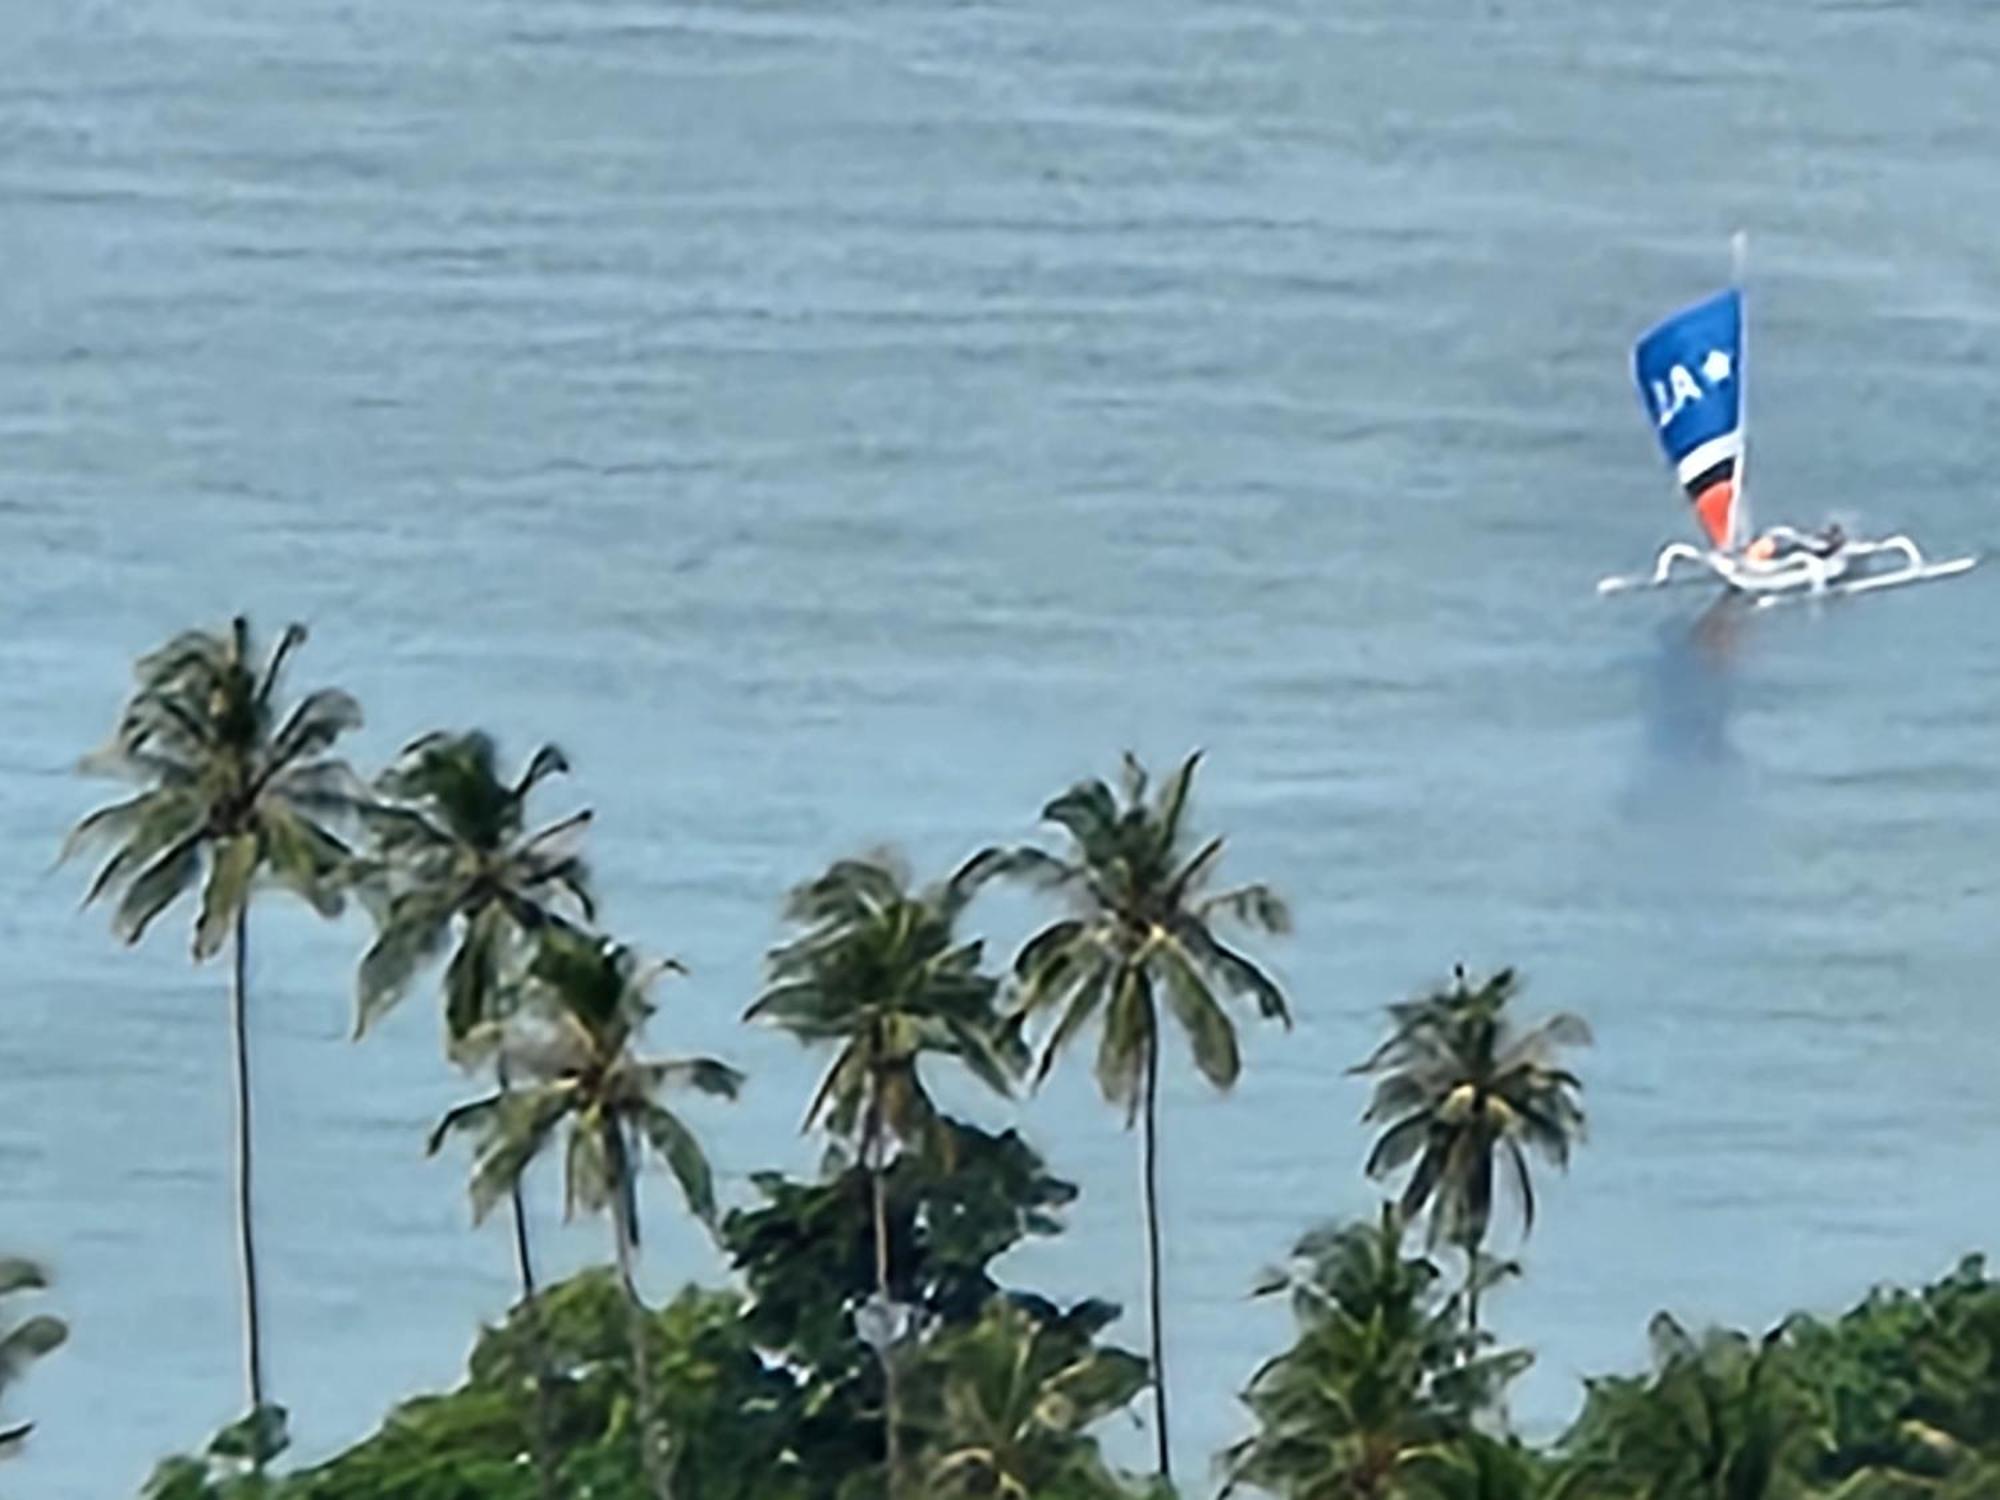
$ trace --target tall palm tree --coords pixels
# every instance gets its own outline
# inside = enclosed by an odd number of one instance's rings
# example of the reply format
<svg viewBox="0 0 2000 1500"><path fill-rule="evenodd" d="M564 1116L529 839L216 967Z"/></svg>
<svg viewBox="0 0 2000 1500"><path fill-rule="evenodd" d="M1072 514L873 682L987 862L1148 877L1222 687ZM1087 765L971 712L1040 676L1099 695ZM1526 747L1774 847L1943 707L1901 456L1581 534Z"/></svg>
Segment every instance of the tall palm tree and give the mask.
<svg viewBox="0 0 2000 1500"><path fill-rule="evenodd" d="M840 861L790 894L786 915L805 932L769 955L769 988L748 1010L745 1018L779 1024L806 1043L836 1042L837 1050L808 1106L803 1127L823 1126L855 1147L871 1186L877 1297L886 1316L893 1303L885 1177L893 1151L929 1138L938 1115L919 1068L925 1053L953 1056L996 1092L1006 1095L1021 1061L1019 1043L998 1021L996 981L982 971L982 944L958 938L953 928L970 890L958 884L912 894L905 874L887 857ZM894 1496L902 1473L896 1361L884 1347L884 1431L888 1491Z"/></svg>
<svg viewBox="0 0 2000 1500"><path fill-rule="evenodd" d="M1172 1478L1162 1312L1157 1118L1161 996L1190 1043L1195 1066L1213 1086L1227 1091L1241 1070L1235 1027L1217 994L1253 999L1260 1017L1291 1023L1280 987L1253 961L1221 940L1214 923L1229 916L1274 935L1290 930L1286 908L1270 887L1257 883L1222 892L1208 892L1224 843L1219 836L1195 843L1185 827L1188 800L1200 756L1197 751L1149 801L1147 772L1127 754L1121 798L1099 780L1083 782L1046 805L1042 816L1066 831L1071 847L1061 856L1033 847L981 852L960 875L962 884L1006 875L1068 895L1074 911L1032 937L1017 956L1015 1008L1023 1020L1051 1012L1056 1018L1035 1073L1038 1085L1061 1052L1093 1018L1102 1018L1095 1070L1104 1097L1142 1125L1142 1166L1157 1457L1161 1476Z"/></svg>
<svg viewBox="0 0 2000 1500"><path fill-rule="evenodd" d="M504 1020L486 1028L485 1040L508 1051L515 1083L449 1110L432 1133L428 1148L434 1153L453 1132L469 1132L476 1142L471 1191L475 1221L484 1217L560 1130L565 1136L565 1213L609 1211L620 1280L627 1300L643 1469L656 1500L669 1500L668 1472L653 1399L646 1333L648 1317L636 1282L635 1261L640 1242L637 1175L648 1148L663 1160L678 1182L689 1210L706 1224L714 1224L715 1203L711 1168L694 1134L660 1096L676 1086L734 1099L742 1080L739 1072L712 1058L652 1060L633 1054L637 1035L654 1008L647 991L661 972L679 967L671 962L645 967L628 947L555 925L542 930L519 997L503 1004Z"/></svg>
<svg viewBox="0 0 2000 1500"><path fill-rule="evenodd" d="M1576 1016L1561 1012L1525 1030L1515 1029L1506 1007L1519 991L1515 971L1505 968L1475 987L1460 966L1450 987L1389 1007L1393 1033L1355 1072L1380 1076L1363 1121L1383 1124L1365 1166L1370 1177L1388 1176L1414 1164L1401 1195L1401 1210L1411 1219L1427 1215L1429 1243L1450 1243L1467 1258L1467 1326L1478 1333L1481 1252L1491 1224L1496 1164L1504 1164L1519 1202L1524 1236L1533 1230L1535 1203L1530 1150L1563 1167L1584 1131L1579 1078L1555 1063L1559 1049L1589 1043L1589 1028Z"/></svg>
<svg viewBox="0 0 2000 1500"><path fill-rule="evenodd" d="M569 768L556 746L542 745L512 784L501 779L492 737L477 733L432 733L412 742L376 781L377 799L361 807L370 845L357 877L379 911L378 936L362 958L357 975L356 1035L404 996L420 968L453 947L443 982L447 1048L456 1056L478 1028L498 1020L504 977L518 967L530 937L551 926L595 919L588 875L574 842L592 816L587 809L530 832L526 804L536 784ZM507 1189L523 1311L535 1362L535 1457L544 1500L554 1500L556 1489L548 1363L535 1300L537 1287L519 1179ZM503 1066L496 1081L503 1092L509 1084Z"/></svg>
<svg viewBox="0 0 2000 1500"><path fill-rule="evenodd" d="M249 902L260 874L303 897L323 916L338 915L347 848L324 824L349 812L361 788L347 765L326 755L337 738L362 720L357 701L338 688L313 691L281 717L276 691L285 661L307 639L304 626L291 624L260 665L245 618L238 616L226 633L186 631L136 663L137 684L108 747L84 760L84 769L138 780L145 790L90 814L73 829L63 855L99 840L117 845L88 888L85 904L118 889L114 928L128 943L137 943L152 921L187 891L202 888L192 947L197 963L229 946L232 952L231 1021L235 1067L236 1191L243 1289L245 1372L252 1413L265 1406L257 1268L253 1227L251 1089L246 1018Z"/></svg>
<svg viewBox="0 0 2000 1500"><path fill-rule="evenodd" d="M60 1346L68 1336L67 1324L51 1314L34 1314L0 1332L0 1392L20 1378L29 1364ZM48 1278L40 1266L29 1260L9 1257L0 1259L0 1297L47 1287ZM0 1426L0 1458L11 1454L33 1429L31 1421Z"/></svg>

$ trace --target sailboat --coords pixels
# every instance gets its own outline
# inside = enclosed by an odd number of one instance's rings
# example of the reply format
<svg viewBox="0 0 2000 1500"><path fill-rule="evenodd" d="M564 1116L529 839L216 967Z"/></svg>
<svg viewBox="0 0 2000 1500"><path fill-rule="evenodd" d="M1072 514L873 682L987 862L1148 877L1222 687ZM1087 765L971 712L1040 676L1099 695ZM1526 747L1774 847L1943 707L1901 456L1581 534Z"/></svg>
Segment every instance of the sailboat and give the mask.
<svg viewBox="0 0 2000 1500"><path fill-rule="evenodd" d="M1978 560L1974 555L1930 562L1910 537L1900 534L1876 540L1848 537L1836 523L1810 533L1779 524L1759 534L1752 525L1746 482L1745 309L1742 281L1744 239L1735 239L1735 273L1728 288L1671 315L1637 340L1632 366L1641 401L1701 533L1704 545L1673 541L1662 548L1650 573L1601 579L1600 595L1711 577L1764 603L1789 595L1851 594L1943 578L1970 570Z"/></svg>

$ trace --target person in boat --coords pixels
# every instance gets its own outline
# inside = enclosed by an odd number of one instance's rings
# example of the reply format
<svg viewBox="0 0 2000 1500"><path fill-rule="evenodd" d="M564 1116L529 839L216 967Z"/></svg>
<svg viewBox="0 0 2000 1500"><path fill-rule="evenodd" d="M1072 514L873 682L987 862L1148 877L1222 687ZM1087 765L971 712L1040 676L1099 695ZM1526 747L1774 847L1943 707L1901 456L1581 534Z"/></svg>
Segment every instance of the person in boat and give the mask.
<svg viewBox="0 0 2000 1500"><path fill-rule="evenodd" d="M1837 521L1830 521L1825 527L1814 533L1800 533L1788 527L1776 527L1757 538L1745 550L1745 556L1755 562L1774 562L1802 554L1807 554L1823 559L1831 558L1846 545L1847 539L1844 530Z"/></svg>

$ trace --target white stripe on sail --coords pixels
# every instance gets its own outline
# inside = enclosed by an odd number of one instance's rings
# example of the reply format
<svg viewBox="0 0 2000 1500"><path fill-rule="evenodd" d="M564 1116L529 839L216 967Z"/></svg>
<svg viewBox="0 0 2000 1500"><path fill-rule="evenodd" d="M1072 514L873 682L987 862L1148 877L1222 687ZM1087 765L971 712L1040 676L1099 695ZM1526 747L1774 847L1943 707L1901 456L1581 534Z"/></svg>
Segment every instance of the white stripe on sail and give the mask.
<svg viewBox="0 0 2000 1500"><path fill-rule="evenodd" d="M1740 458L1743 452L1743 436L1740 428L1701 444L1682 457L1676 466L1676 476L1683 485L1725 460Z"/></svg>

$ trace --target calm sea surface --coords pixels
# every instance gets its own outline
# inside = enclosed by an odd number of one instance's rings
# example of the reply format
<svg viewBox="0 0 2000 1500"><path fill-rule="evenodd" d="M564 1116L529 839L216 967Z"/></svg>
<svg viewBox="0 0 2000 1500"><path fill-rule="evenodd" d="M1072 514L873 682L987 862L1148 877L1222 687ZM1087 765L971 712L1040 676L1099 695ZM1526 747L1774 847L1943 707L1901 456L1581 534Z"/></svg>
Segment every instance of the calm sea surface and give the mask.
<svg viewBox="0 0 2000 1500"><path fill-rule="evenodd" d="M1936 1272L1995 1233L2000 1019L1994 1008L2000 571L1842 607L1700 618L1702 598L1595 600L1595 577L1638 565L1683 521L1625 379L1630 338L1724 274L1729 230L1753 231L1755 485L1764 513L1911 529L1940 549L1992 545L2000 377L2000 24L1978 3L1601 5L1580 0L738 4L94 0L9 8L0 101L0 1063L0 1249L48 1258L75 1338L8 1396L39 1428L13 1482L51 1500L130 1494L156 1455L197 1442L237 1408L222 968L192 972L180 923L127 953L50 862L64 825L101 794L68 769L109 727L131 656L174 628L233 610L314 626L296 684L339 681L366 701L365 765L430 726L487 724L518 754L555 737L580 767L547 807L592 802L611 924L694 971L663 997L662 1046L722 1051L755 1075L740 1106L697 1110L726 1177L815 1159L795 1130L815 1060L738 1024L784 885L832 856L893 838L925 869L1030 830L1042 799L1131 746L1159 762L1207 747L1200 815L1231 835L1232 870L1289 892L1300 931L1269 950L1300 1011L1294 1035L1257 1034L1235 1097L1209 1098L1177 1054L1168 1089L1171 1351L1188 1470L1242 1430L1233 1392L1285 1329L1246 1287L1314 1219L1369 1210L1351 1064L1375 1038L1379 1006L1465 962L1523 966L1533 1006L1584 1012L1593 1139L1544 1207L1500 1328L1541 1351L1516 1413L1544 1433L1573 1411L1580 1373L1636 1363L1652 1310L1750 1322ZM345 1041L358 922L326 929L274 901L257 918L255 1037L272 1376L309 1458L361 1435L394 1397L454 1380L474 1328L509 1296L504 1234L467 1231L459 1161L423 1159L423 1128L457 1094L424 1004L357 1049ZM1068 1234L1010 1268L1039 1287L1139 1301L1133 1145L1075 1067L1022 1112L1038 1144L1086 1189ZM654 1291L716 1266L655 1185ZM596 1256L601 1229L548 1225L552 1260ZM992 908L1002 947L1035 913Z"/></svg>

